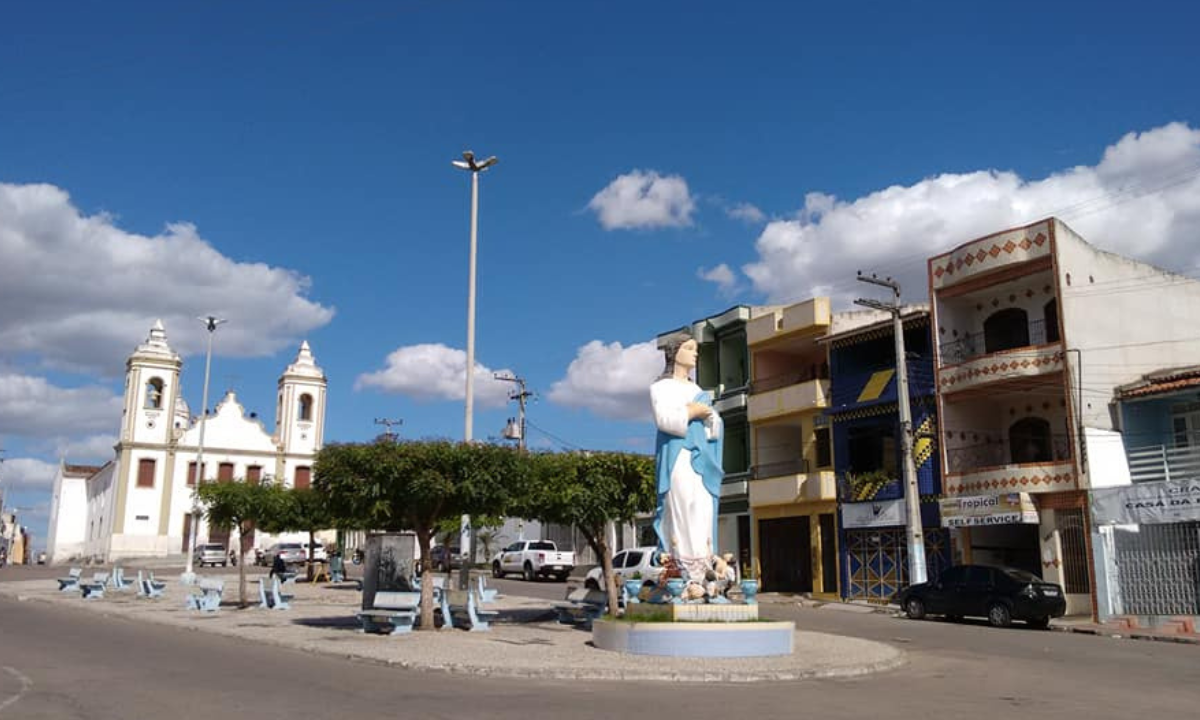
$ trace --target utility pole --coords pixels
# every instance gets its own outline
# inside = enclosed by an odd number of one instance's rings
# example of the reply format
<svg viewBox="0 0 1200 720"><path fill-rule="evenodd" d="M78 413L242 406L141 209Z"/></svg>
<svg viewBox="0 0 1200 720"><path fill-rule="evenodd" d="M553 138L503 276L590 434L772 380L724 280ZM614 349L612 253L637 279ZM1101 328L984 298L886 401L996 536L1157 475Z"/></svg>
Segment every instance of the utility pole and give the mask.
<svg viewBox="0 0 1200 720"><path fill-rule="evenodd" d="M376 418L374 420L374 424L385 426L385 431L382 435L389 441L395 441L398 434L392 431L393 426L400 426L404 423L402 419Z"/></svg>
<svg viewBox="0 0 1200 720"><path fill-rule="evenodd" d="M517 400L519 404L519 414L516 428L512 428L511 424L505 428L504 437L511 439L515 436L518 441L518 449L524 453L526 446L526 403L528 398L533 397L534 393L527 390L525 379L517 376L495 373L494 379L517 384L519 389L509 395L509 400Z"/></svg>
<svg viewBox="0 0 1200 720"><path fill-rule="evenodd" d="M880 280L876 275L863 276L860 270L857 280L891 289L894 297L890 304L871 299L856 299L855 304L892 313L895 342L897 390L897 401L901 426L902 469L905 488L904 494L907 513L907 538L909 569L909 584L925 583L927 579L923 528L921 519L918 482L913 453L913 428L908 387L907 364L900 300L901 294L900 284L889 277Z"/></svg>

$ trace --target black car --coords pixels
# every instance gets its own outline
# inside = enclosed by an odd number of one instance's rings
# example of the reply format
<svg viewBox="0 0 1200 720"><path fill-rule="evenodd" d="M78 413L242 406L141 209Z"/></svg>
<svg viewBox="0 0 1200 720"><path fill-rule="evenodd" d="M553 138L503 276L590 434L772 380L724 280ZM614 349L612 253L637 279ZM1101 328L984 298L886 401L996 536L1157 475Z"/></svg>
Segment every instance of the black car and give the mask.
<svg viewBox="0 0 1200 720"><path fill-rule="evenodd" d="M1046 628L1051 619L1065 615L1066 605L1063 589L1057 584L1046 582L1025 570L977 565L961 565L947 569L934 581L912 585L898 592L894 599L911 619L921 619L928 615L943 615L952 620L968 616L985 617L994 627L1007 627L1013 619L1024 620L1031 627Z"/></svg>
<svg viewBox="0 0 1200 720"><path fill-rule="evenodd" d="M458 547L440 545L431 548L431 560L434 570L438 572L447 572L451 569L457 569L462 567L463 555Z"/></svg>

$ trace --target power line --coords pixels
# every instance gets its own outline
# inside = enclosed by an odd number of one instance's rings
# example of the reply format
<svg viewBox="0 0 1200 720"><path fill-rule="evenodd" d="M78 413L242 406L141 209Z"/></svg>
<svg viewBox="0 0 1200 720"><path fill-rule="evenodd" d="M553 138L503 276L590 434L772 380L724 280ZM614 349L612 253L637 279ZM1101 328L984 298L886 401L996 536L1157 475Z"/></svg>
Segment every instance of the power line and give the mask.
<svg viewBox="0 0 1200 720"><path fill-rule="evenodd" d="M542 428L526 418L526 425L540 433L559 445L567 449L580 451L584 449L577 445L567 441Z"/></svg>

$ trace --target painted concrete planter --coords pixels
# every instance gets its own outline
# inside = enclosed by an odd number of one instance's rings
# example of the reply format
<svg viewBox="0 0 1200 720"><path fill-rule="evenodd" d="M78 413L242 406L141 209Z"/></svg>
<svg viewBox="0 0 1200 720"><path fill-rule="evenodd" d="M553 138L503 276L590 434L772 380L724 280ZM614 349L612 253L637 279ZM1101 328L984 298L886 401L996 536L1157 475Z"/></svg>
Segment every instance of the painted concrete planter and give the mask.
<svg viewBox="0 0 1200 720"><path fill-rule="evenodd" d="M593 623L593 643L597 648L630 654L681 657L759 657L792 655L794 648L795 625L791 622L706 623L702 622L650 622L646 623L598 620Z"/></svg>

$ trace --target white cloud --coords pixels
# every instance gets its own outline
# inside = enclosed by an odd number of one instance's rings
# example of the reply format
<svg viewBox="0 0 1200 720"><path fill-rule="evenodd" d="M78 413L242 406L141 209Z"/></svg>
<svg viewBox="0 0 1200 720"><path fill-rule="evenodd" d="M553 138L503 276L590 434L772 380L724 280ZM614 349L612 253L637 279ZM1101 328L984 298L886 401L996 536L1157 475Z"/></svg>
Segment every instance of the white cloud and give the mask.
<svg viewBox="0 0 1200 720"><path fill-rule="evenodd" d="M440 344L419 344L399 348L388 355L385 368L374 372L360 375L355 382L355 389L372 388L403 395L419 400L465 400L466 352ZM505 406L512 384L496 380L492 370L475 362L473 396L476 403L491 407ZM499 370L500 373L511 374L510 370Z"/></svg>
<svg viewBox="0 0 1200 720"><path fill-rule="evenodd" d="M593 340L579 349L576 357L570 364L565 378L554 383L548 396L551 401L569 407L584 408L604 418L639 421L650 420L649 387L665 368L663 355L654 342L646 342L624 347L618 341L606 344L598 340Z"/></svg>
<svg viewBox="0 0 1200 720"><path fill-rule="evenodd" d="M0 184L0 349L0 354L32 356L46 365L113 375L120 374L123 361L157 317L164 319L174 348L186 355L203 349L204 329L195 316L214 311L231 321L221 329L218 353L230 356L262 356L271 354L332 319L333 310L306 298L310 280L290 270L259 263L236 262L215 250L189 223L170 224L157 236L143 236L118 228L110 215L82 215L64 190L48 184Z"/></svg>
<svg viewBox="0 0 1200 720"><path fill-rule="evenodd" d="M680 176L663 176L654 171L635 170L627 174L619 176L590 200L588 207L596 213L600 223L606 230L689 226L692 222L691 216L695 209L695 203L689 192L686 181Z"/></svg>
<svg viewBox="0 0 1200 720"><path fill-rule="evenodd" d="M95 386L64 388L52 385L43 378L18 374L0 374L0 433L33 437L58 437L113 429L120 422L123 399L106 388Z"/></svg>
<svg viewBox="0 0 1200 720"><path fill-rule="evenodd" d="M734 296L739 290L736 276L733 270L724 262L712 268L707 270L702 267L697 270L697 277L716 284L721 295L728 298Z"/></svg>
<svg viewBox="0 0 1200 720"><path fill-rule="evenodd" d="M55 476L58 468L57 464L31 458L13 458L5 461L0 467L0 478L5 489L20 490L50 490L53 486Z"/></svg>
<svg viewBox="0 0 1200 720"><path fill-rule="evenodd" d="M1090 242L1105 249L1171 268L1194 271L1200 258L1200 164L1200 131L1177 122L1145 132L1128 134L1106 149L1098 165L1068 168L1039 180L1025 180L1013 172L989 171L939 175L908 186L893 186L847 202L822 193L810 193L795 219L770 222L755 242L759 259L741 268L772 303L829 293L844 301L863 291L853 279L857 269L887 273L900 280L909 300L925 294L927 258L980 236L1034 221L1055 213Z"/></svg>
<svg viewBox="0 0 1200 720"><path fill-rule="evenodd" d="M726 214L733 218L740 220L749 224L759 224L765 221L766 217L765 213L757 207L750 203L743 202L726 209Z"/></svg>
<svg viewBox="0 0 1200 720"><path fill-rule="evenodd" d="M60 438L55 445L55 456L65 458L69 463L98 464L111 460L114 456L113 448L117 440L116 434L98 434L84 437Z"/></svg>

